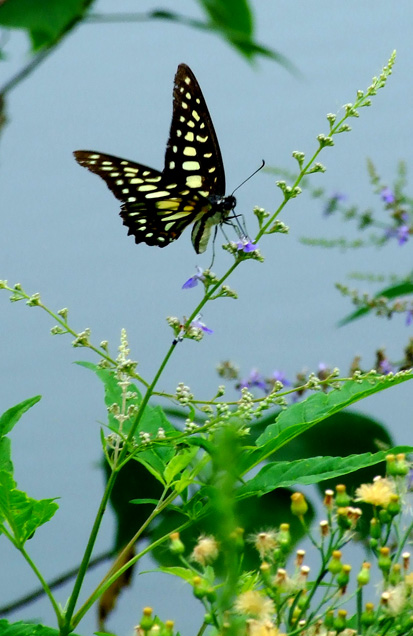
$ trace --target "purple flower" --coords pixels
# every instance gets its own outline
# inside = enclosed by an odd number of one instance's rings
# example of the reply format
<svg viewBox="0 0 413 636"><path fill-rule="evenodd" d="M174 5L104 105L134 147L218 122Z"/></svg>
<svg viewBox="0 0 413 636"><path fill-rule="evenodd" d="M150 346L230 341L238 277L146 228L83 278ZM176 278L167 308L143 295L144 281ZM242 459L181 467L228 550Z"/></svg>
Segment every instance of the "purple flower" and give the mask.
<svg viewBox="0 0 413 636"><path fill-rule="evenodd" d="M241 380L237 387L238 389L246 388L250 388L257 387L261 389L266 392L267 390L267 383L262 375L258 371L258 370L254 368L251 371L249 375L246 379Z"/></svg>
<svg viewBox="0 0 413 636"><path fill-rule="evenodd" d="M391 204L395 202L395 196L393 192L390 188L386 186L381 190L380 195L383 201L388 204Z"/></svg>
<svg viewBox="0 0 413 636"><path fill-rule="evenodd" d="M394 370L393 365L390 363L388 359L384 359L380 361L379 366L379 372L383 374L384 375L388 374L395 371Z"/></svg>
<svg viewBox="0 0 413 636"><path fill-rule="evenodd" d="M347 200L347 195L339 192L334 192L331 196L327 201L323 213L323 215L327 216L332 214L338 207L338 203Z"/></svg>
<svg viewBox="0 0 413 636"><path fill-rule="evenodd" d="M271 377L274 381L283 383L283 386L291 386L291 382L287 379L283 371L275 370L272 375Z"/></svg>
<svg viewBox="0 0 413 636"><path fill-rule="evenodd" d="M202 330L203 332L211 334L213 333L213 330L209 329L206 325L199 320L195 320L190 323L191 328L192 327L197 328Z"/></svg>
<svg viewBox="0 0 413 636"><path fill-rule="evenodd" d="M406 225L402 225L397 229L397 233L398 245L402 245L408 241L408 239L410 232L410 228Z"/></svg>
<svg viewBox="0 0 413 636"><path fill-rule="evenodd" d="M246 253L248 253L253 251L258 248L257 247L248 237L241 237L237 243L236 244L237 249Z"/></svg>
<svg viewBox="0 0 413 636"><path fill-rule="evenodd" d="M410 326L412 324L413 320L413 309L409 309L406 313L406 317L405 324L406 326Z"/></svg>
<svg viewBox="0 0 413 636"><path fill-rule="evenodd" d="M197 266L198 273L193 276L190 278L183 284L182 289L188 289L197 286L199 280L200 281L204 281L203 271L204 271L201 267Z"/></svg>

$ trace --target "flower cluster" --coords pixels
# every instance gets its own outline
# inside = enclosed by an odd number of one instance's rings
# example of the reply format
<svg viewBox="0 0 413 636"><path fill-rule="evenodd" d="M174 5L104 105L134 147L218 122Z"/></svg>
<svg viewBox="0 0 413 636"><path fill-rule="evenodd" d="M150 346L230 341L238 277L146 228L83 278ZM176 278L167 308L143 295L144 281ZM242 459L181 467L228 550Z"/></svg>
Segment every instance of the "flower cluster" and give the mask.
<svg viewBox="0 0 413 636"><path fill-rule="evenodd" d="M189 556L185 557L187 548L176 531L170 538L170 549L184 568L174 568L192 587L194 595L205 606L204 624L213 626L218 635L233 627L240 636L285 636L298 634L302 636L372 636L378 634L398 636L411 634L413 629L413 574L410 553L404 548L411 532L412 522L403 530L402 513L413 514L407 506L409 465L404 454L386 456L387 476L375 478L372 483L362 484L351 498L343 484L337 485L335 490L326 490L324 500L326 518L320 521L318 536L312 533L305 520L308 508L304 495L298 491L291 495L291 514L299 519L310 538L312 547L318 554L318 565L313 565L314 575L306 563L306 551L298 548L293 555L294 537L289 523L281 523L279 527L259 531L247 539L256 550L260 562L254 571L237 570L243 564L245 544L242 528L233 531L228 539L219 542L212 535L201 535ZM215 563L234 547L236 541L239 565L235 566L238 576L231 602L222 614L220 595L225 583L215 571ZM371 513L369 539L371 560L360 562L355 575L344 557L349 554L349 544L356 539L362 517ZM358 600L356 612L350 600L355 594ZM356 502L364 505L364 512L355 506ZM372 575L379 576L373 587ZM313 555L310 562L317 563Z"/></svg>

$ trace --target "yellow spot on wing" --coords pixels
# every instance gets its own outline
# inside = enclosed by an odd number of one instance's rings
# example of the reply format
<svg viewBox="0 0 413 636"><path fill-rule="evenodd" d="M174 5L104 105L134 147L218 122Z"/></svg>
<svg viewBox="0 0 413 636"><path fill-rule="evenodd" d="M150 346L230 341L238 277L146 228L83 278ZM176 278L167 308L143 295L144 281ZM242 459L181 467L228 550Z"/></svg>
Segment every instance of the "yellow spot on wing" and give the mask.
<svg viewBox="0 0 413 636"><path fill-rule="evenodd" d="M186 178L186 185L191 188L200 188L202 185L202 179L200 175L191 175Z"/></svg>
<svg viewBox="0 0 413 636"><path fill-rule="evenodd" d="M155 192L151 192L146 195L146 198L150 199L151 198L157 198L167 196L169 196L170 193L166 191L157 191Z"/></svg>
<svg viewBox="0 0 413 636"><path fill-rule="evenodd" d="M184 161L182 165L183 169L186 170L190 171L193 170L198 170L200 169L200 165L199 162L195 161Z"/></svg>
<svg viewBox="0 0 413 636"><path fill-rule="evenodd" d="M183 154L187 156L196 156L196 150L195 148L190 146L186 146L183 151Z"/></svg>

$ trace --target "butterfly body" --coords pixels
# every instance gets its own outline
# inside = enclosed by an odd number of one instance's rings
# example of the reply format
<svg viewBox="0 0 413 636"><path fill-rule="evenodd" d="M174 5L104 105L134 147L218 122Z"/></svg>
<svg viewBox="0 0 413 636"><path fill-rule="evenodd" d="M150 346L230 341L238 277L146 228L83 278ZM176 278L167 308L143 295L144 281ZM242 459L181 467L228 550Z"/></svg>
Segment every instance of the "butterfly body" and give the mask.
<svg viewBox="0 0 413 636"><path fill-rule="evenodd" d="M173 116L165 156L165 165L162 172L128 160L94 151L77 150L74 154L78 163L101 177L115 196L122 202L120 214L129 234L134 236L135 242L164 247L177 239L188 225L193 224L192 241L195 251L200 254L205 251L212 228L226 221L236 203L234 196L225 196L225 176L220 149L213 125L203 96L197 80L187 65L181 64L176 72L173 95Z"/></svg>

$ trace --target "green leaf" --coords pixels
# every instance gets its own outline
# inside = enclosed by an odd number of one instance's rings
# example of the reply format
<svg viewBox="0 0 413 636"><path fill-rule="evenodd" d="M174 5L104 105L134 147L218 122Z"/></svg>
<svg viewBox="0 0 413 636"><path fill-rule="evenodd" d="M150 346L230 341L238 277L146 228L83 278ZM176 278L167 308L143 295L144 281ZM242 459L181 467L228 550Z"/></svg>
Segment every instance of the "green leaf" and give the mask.
<svg viewBox="0 0 413 636"><path fill-rule="evenodd" d="M385 461L387 453L408 453L413 451L413 447L396 447L396 448L376 453L367 453L360 455L352 455L344 458L340 457L317 457L291 462L272 462L267 464L246 484L237 490L237 498L242 498L262 495L280 487L292 487L298 484L308 485L349 473Z"/></svg>
<svg viewBox="0 0 413 636"><path fill-rule="evenodd" d="M160 567L152 571L157 571L173 575L186 581L191 584L192 584L194 576L194 572L188 569L182 567L176 566L170 567Z"/></svg>
<svg viewBox="0 0 413 636"><path fill-rule="evenodd" d="M249 5L247 0L198 0L207 13L213 25L223 31L234 31L249 37L253 34L253 19Z"/></svg>
<svg viewBox="0 0 413 636"><path fill-rule="evenodd" d="M12 476L13 472L13 465L11 459L11 441L8 437L4 437L0 439L0 471L4 471L10 473Z"/></svg>
<svg viewBox="0 0 413 636"><path fill-rule="evenodd" d="M382 297L387 299L391 299L413 294L413 282L410 280L406 280L383 289L374 295L375 299ZM343 326L372 312L375 308L367 307L361 307L339 321L338 326Z"/></svg>
<svg viewBox="0 0 413 636"><path fill-rule="evenodd" d="M174 435L178 433L167 419L161 407L147 405L135 433L135 441L140 442L140 432L149 433L154 439L161 427L167 435ZM166 444L159 444L152 448L139 453L135 459L147 467L158 479L162 481L162 475L167 463L174 455L174 451L172 447ZM105 404L109 407L116 403L122 409L122 391L113 370L103 369L89 362L76 362L81 366L92 370L103 383L105 392ZM126 407L134 406L139 409L142 402L142 396L135 384L129 384L128 391L137 395L126 400ZM109 425L111 429L117 432L119 428L119 423L110 412L109 415ZM123 433L127 435L134 423L133 417L123 423Z"/></svg>
<svg viewBox="0 0 413 636"><path fill-rule="evenodd" d="M19 546L22 547L26 540L30 538L38 527L50 520L58 508L57 504L51 499L37 500L29 498L26 493L20 491L15 488L16 484L9 473L2 471L0 473L0 516L2 523L2 527L0 527L0 532L4 531L6 521L9 531L11 532Z"/></svg>
<svg viewBox="0 0 413 636"><path fill-rule="evenodd" d="M359 382L355 380L346 382L340 390L333 390L327 393L320 392L310 395L306 400L293 404L279 414L275 422L267 427L263 434L259 436L256 442L258 448L249 453L245 453L242 459L240 472L244 473L293 439L319 422L349 406L354 403L371 395L412 379L413 374L405 372L395 375L372 377Z"/></svg>
<svg viewBox="0 0 413 636"><path fill-rule="evenodd" d="M158 500L154 499L146 498L142 498L138 499L134 499L128 502L131 504L153 504L155 507L158 503Z"/></svg>
<svg viewBox="0 0 413 636"><path fill-rule="evenodd" d="M20 621L16 623L10 623L5 619L0 619L0 632L1 636L59 636L59 630L39 624L31 623ZM80 636L76 634L71 633L71 636Z"/></svg>
<svg viewBox="0 0 413 636"><path fill-rule="evenodd" d="M80 0L28 0L14 0L7 1L0 5L0 24L6 27L27 30L34 50L38 50L43 47L52 45L83 16L87 7L91 3Z"/></svg>
<svg viewBox="0 0 413 636"><path fill-rule="evenodd" d="M194 459L198 452L198 448L195 446L183 449L178 452L168 463L165 469L164 473L164 477L165 481L168 486L172 483L173 479L187 467Z"/></svg>
<svg viewBox="0 0 413 636"><path fill-rule="evenodd" d="M27 399L5 411L0 417L0 437L4 436L10 432L21 417L22 415L38 402L40 401L41 397L40 395Z"/></svg>

